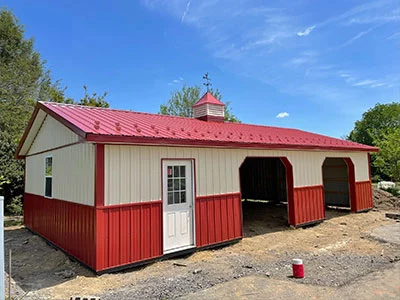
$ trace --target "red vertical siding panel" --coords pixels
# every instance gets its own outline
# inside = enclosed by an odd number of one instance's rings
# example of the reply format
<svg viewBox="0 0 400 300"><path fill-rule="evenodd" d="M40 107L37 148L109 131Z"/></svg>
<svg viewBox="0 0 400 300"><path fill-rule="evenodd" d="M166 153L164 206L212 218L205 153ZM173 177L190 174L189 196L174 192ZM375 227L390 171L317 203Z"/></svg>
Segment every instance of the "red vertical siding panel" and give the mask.
<svg viewBox="0 0 400 300"><path fill-rule="evenodd" d="M151 246L151 235L150 214L150 210L149 206L142 206L141 211L141 219L142 223L141 224L142 236L141 245L142 259L146 259L151 257L151 250L150 252Z"/></svg>
<svg viewBox="0 0 400 300"><path fill-rule="evenodd" d="M227 202L227 206L228 224L228 237L229 239L233 239L235 237L234 222L235 224L234 205L234 199L231 194L230 196L226 196Z"/></svg>
<svg viewBox="0 0 400 300"><path fill-rule="evenodd" d="M161 231L161 206L156 204L152 204L151 207L151 233L152 237L151 242L151 257L159 256L162 255L161 236L162 236Z"/></svg>
<svg viewBox="0 0 400 300"><path fill-rule="evenodd" d="M225 197L218 197L221 204L221 223L222 235L222 239L223 241L228 240L229 236L228 229L229 224L228 223L228 218L227 201Z"/></svg>
<svg viewBox="0 0 400 300"><path fill-rule="evenodd" d="M118 208L110 209L110 210L108 214L109 224L109 243L108 247L109 251L109 262L110 266L119 265L120 259L120 230L119 232L120 227L119 210Z"/></svg>
<svg viewBox="0 0 400 300"><path fill-rule="evenodd" d="M242 236L242 223L241 200L240 193L235 194L217 195L196 197L196 212L200 211L196 220L196 229L197 241L196 246L199 247L206 246L231 240L243 237ZM200 238L197 234L201 234Z"/></svg>
<svg viewBox="0 0 400 300"><path fill-rule="evenodd" d="M202 219L201 228L201 244L208 244L208 231L207 212L207 199L203 199L200 204L201 206L201 221Z"/></svg>
<svg viewBox="0 0 400 300"><path fill-rule="evenodd" d="M215 216L214 211L214 201L207 201L207 215L208 235L208 243L212 244L215 243L216 239L215 237L216 235Z"/></svg>
<svg viewBox="0 0 400 300"><path fill-rule="evenodd" d="M196 241L196 245L201 245L201 231L202 225L201 227L202 222L201 217L201 201L196 198L195 205L195 216L196 214L195 223Z"/></svg>
<svg viewBox="0 0 400 300"><path fill-rule="evenodd" d="M356 203L357 211L367 210L368 209L372 209L373 207L372 192L372 186L370 181L364 181L362 182L356 182Z"/></svg>
<svg viewBox="0 0 400 300"><path fill-rule="evenodd" d="M222 239L222 227L221 216L222 212L221 207L221 202L219 201L212 201L214 204L214 217L215 235L215 242L221 241Z"/></svg>
<svg viewBox="0 0 400 300"><path fill-rule="evenodd" d="M325 212L323 194L323 186L308 186L306 187L300 187L294 189L294 209L296 213L295 216L295 226L325 219Z"/></svg>
<svg viewBox="0 0 400 300"><path fill-rule="evenodd" d="M106 231L105 224L106 224L103 210L97 208L95 212L96 216L95 226L96 230L96 255L95 259L96 263L96 270L99 270L105 268L108 264L108 254L106 254L106 251L108 243L106 240Z"/></svg>
<svg viewBox="0 0 400 300"><path fill-rule="evenodd" d="M141 221L141 207L139 206L135 206L137 207L132 207L131 212L131 248L132 254L131 252L132 261L138 261L140 260L142 256L141 247L141 238L142 240L141 233L142 233L141 226L142 222Z"/></svg>
<svg viewBox="0 0 400 300"><path fill-rule="evenodd" d="M124 207L120 209L120 220L119 224L120 238L120 259L119 264L126 264L130 262L131 260L130 253L131 255L131 248L130 250L131 242L131 236L132 236L130 231L131 227L130 220L130 209L125 207Z"/></svg>

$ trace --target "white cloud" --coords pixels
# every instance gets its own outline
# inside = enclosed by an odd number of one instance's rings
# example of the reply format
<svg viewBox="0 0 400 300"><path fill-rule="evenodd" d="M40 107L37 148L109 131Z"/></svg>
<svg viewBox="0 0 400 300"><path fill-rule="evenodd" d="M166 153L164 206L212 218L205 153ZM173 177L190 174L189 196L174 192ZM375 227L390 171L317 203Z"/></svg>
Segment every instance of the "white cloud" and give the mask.
<svg viewBox="0 0 400 300"><path fill-rule="evenodd" d="M368 30L359 32L359 33L341 45L337 48L342 48L347 46L354 42L355 41L359 39L370 32L376 28L376 26L369 28Z"/></svg>
<svg viewBox="0 0 400 300"><path fill-rule="evenodd" d="M181 18L181 23L183 23L187 14L188 14L190 8L191 2L191 0L189 0L186 5L186 7Z"/></svg>
<svg viewBox="0 0 400 300"><path fill-rule="evenodd" d="M316 57L320 54L318 52L314 51L305 51L301 53L300 56L294 58L285 63L285 66L290 66L297 67L302 66L308 64L312 64L316 61Z"/></svg>
<svg viewBox="0 0 400 300"><path fill-rule="evenodd" d="M277 114L276 117L277 118L284 118L289 117L289 113L287 112L281 112Z"/></svg>
<svg viewBox="0 0 400 300"><path fill-rule="evenodd" d="M177 78L179 79L173 79L170 83L169 81L168 85L174 85L179 84L184 82L184 78L182 77Z"/></svg>
<svg viewBox="0 0 400 300"><path fill-rule="evenodd" d="M375 85L377 82L377 80L373 80L367 79L368 80L364 80L354 83L353 86L368 86Z"/></svg>
<svg viewBox="0 0 400 300"><path fill-rule="evenodd" d="M307 36L314 30L316 26L314 24L313 26L307 27L304 31L300 32L297 32L297 35L301 37L302 36Z"/></svg>

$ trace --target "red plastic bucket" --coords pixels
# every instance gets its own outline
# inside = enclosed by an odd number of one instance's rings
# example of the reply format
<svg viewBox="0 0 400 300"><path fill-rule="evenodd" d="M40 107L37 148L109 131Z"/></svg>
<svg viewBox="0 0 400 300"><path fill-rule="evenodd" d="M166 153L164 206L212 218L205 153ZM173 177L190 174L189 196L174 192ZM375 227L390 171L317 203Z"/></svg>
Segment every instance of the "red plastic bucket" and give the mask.
<svg viewBox="0 0 400 300"><path fill-rule="evenodd" d="M303 278L304 276L304 270L303 261L300 259L293 259L292 262L293 277L296 278Z"/></svg>

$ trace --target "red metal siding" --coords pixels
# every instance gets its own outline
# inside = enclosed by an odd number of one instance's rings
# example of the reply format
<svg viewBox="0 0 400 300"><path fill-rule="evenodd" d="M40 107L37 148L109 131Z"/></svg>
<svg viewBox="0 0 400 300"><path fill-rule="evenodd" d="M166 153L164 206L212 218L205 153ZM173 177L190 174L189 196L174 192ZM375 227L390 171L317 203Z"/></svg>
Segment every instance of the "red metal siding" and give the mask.
<svg viewBox="0 0 400 300"><path fill-rule="evenodd" d="M294 203L295 221L292 225L296 226L325 219L324 194L322 184L317 186L308 186L304 187L294 188Z"/></svg>
<svg viewBox="0 0 400 300"><path fill-rule="evenodd" d="M162 245L162 226L161 222L162 218L162 201L155 201L153 202L148 202L125 205L105 207L101 207L97 208L97 227L96 252L97 256L96 265L96 270L99 271L162 256L163 252Z"/></svg>
<svg viewBox="0 0 400 300"><path fill-rule="evenodd" d="M219 243L243 237L242 236L242 222L241 199L240 193L231 193L233 194L228 194L196 197L196 246L201 247Z"/></svg>
<svg viewBox="0 0 400 300"><path fill-rule="evenodd" d="M371 209L373 208L372 191L372 186L370 181L363 181L361 182L356 182L356 209L355 209L357 212L360 211Z"/></svg>
<svg viewBox="0 0 400 300"><path fill-rule="evenodd" d="M41 235L62 249L90 267L95 268L95 245L94 241L95 231L95 215L93 207L55 199L51 199L27 193L24 194L24 222L25 226Z"/></svg>

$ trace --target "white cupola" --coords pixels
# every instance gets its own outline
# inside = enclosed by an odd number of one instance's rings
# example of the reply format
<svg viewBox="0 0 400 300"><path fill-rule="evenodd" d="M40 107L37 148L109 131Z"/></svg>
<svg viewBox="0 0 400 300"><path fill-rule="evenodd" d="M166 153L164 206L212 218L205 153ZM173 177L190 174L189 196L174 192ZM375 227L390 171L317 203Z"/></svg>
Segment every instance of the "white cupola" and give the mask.
<svg viewBox="0 0 400 300"><path fill-rule="evenodd" d="M224 111L225 105L220 101L213 96L210 92L206 92L200 100L193 105L193 114L194 118L205 121L210 122L208 121L215 122L224 122Z"/></svg>

